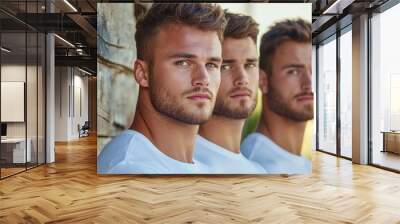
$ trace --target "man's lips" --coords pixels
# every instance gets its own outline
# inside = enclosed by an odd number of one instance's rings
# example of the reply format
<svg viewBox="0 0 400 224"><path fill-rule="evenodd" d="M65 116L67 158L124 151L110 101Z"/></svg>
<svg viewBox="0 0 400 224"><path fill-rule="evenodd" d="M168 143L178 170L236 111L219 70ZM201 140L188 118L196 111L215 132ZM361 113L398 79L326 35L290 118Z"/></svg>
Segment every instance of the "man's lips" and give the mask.
<svg viewBox="0 0 400 224"><path fill-rule="evenodd" d="M247 97L251 97L252 93L252 91L250 89L246 88L236 88L228 95L232 98L238 98Z"/></svg>
<svg viewBox="0 0 400 224"><path fill-rule="evenodd" d="M247 91L237 91L235 92L229 96L233 98L244 97L250 97L251 95L252 94Z"/></svg>
<svg viewBox="0 0 400 224"><path fill-rule="evenodd" d="M193 94L187 97L188 99L197 100L211 100L211 96L208 94L200 93L196 93L198 94Z"/></svg>
<svg viewBox="0 0 400 224"><path fill-rule="evenodd" d="M298 96L295 98L299 101L313 101L314 99L314 98L313 94L303 94Z"/></svg>

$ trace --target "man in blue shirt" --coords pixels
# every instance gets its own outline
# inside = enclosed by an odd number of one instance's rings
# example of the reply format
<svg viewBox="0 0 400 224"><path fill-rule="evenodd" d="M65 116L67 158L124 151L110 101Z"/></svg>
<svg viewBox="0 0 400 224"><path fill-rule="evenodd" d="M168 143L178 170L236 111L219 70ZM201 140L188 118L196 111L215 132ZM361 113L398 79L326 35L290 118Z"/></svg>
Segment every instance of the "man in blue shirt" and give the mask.
<svg viewBox="0 0 400 224"><path fill-rule="evenodd" d="M311 54L312 50L311 41L311 25L307 22L299 19L297 20L286 20L275 24L268 32L264 34L261 40L260 53L260 85L263 95L263 105L261 119L257 132L251 134L243 141L241 149L243 154L248 158L259 163L265 168L267 172L277 174L298 174L311 173L311 161L301 155L302 144L307 121L313 119L313 95L311 81Z"/></svg>
<svg viewBox="0 0 400 224"><path fill-rule="evenodd" d="M200 126L199 135L196 140L195 159L207 165L211 173L227 174L228 173L241 174L245 173L250 174L261 173L265 173L264 169L256 163L252 162L243 156L240 151L240 145L242 130L246 119L254 109L256 104L258 83L258 57L256 44L258 31L258 24L249 16L230 13L225 13L228 23L224 33L224 39L222 45L222 52L223 62L221 68L221 83L219 89L213 114L210 120L204 124Z"/></svg>
<svg viewBox="0 0 400 224"><path fill-rule="evenodd" d="M209 3L202 3L158 4L154 3L144 17L137 22L135 35L138 59L134 62L134 76L140 87L137 106L133 123L129 130L125 131L113 139L101 152L98 159L98 172L106 174L123 173L155 174L208 173L207 168L193 158L193 149L199 125L207 121L212 113L218 88L220 83L220 69L222 61L221 43L226 22L223 11L219 6Z"/></svg>

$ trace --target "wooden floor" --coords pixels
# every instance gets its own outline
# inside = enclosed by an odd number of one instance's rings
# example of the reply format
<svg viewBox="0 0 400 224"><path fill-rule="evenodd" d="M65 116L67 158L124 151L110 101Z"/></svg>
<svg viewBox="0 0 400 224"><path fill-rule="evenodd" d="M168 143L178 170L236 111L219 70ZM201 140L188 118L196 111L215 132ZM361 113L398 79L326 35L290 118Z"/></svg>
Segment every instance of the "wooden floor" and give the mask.
<svg viewBox="0 0 400 224"><path fill-rule="evenodd" d="M26 170L26 168L25 167L21 168L17 167L19 168L1 168L1 176L2 178L5 177L21 172Z"/></svg>
<svg viewBox="0 0 400 224"><path fill-rule="evenodd" d="M92 137L67 144L56 144L56 163L39 167L0 181L0 223L178 223L374 223L400 223L400 175L369 166L352 165L350 161L319 153L314 154L314 171L312 176L246 176L240 175L226 176L101 176L96 174L96 139Z"/></svg>
<svg viewBox="0 0 400 224"><path fill-rule="evenodd" d="M27 167L25 167L25 164L18 164L18 167L13 167L1 168L1 178L5 178L9 176L14 175L21 172L26 171L28 169L32 169L38 166L36 165L38 164L32 164L34 163L29 164L28 162Z"/></svg>

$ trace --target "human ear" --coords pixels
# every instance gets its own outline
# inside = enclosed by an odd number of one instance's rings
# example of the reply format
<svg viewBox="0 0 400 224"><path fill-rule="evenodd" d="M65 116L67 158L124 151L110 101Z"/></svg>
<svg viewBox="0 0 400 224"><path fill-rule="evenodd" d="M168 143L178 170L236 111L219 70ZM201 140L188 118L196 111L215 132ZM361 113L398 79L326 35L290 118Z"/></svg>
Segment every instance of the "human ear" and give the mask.
<svg viewBox="0 0 400 224"><path fill-rule="evenodd" d="M260 69L259 72L259 87L261 90L263 94L267 94L268 92L268 82L267 73L262 69Z"/></svg>
<svg viewBox="0 0 400 224"><path fill-rule="evenodd" d="M149 85L149 69L148 65L145 61L138 59L134 62L134 67L133 71L134 77L137 83L142 87L148 87Z"/></svg>

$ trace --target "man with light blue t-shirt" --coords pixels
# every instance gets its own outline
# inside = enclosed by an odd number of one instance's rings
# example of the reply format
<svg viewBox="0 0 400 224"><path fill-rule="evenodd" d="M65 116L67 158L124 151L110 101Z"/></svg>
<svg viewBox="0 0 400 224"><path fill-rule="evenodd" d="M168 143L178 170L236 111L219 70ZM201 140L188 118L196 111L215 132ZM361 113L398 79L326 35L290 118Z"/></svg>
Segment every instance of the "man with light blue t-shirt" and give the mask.
<svg viewBox="0 0 400 224"><path fill-rule="evenodd" d="M220 81L222 57L221 43L226 22L223 11L219 6L209 3L202 3L158 4L154 3L143 18L137 22L135 36L137 48L137 59L134 65L134 75L140 89L133 123L130 128L114 138L101 152L98 158L98 173L103 174L177 174L208 173L208 167L193 158L193 150L199 125L207 121L212 113Z"/></svg>
<svg viewBox="0 0 400 224"><path fill-rule="evenodd" d="M275 174L307 174L311 173L311 161L303 156L301 154L302 145L307 121L313 119L313 95L311 81L311 53L312 49L311 42L311 25L307 22L299 19L297 20L286 20L275 24L268 32L264 34L261 40L260 53L260 76L259 85L263 95L263 105L261 119L257 131L249 135L242 143L241 150L244 155L251 160L257 162L265 168L268 173Z"/></svg>
<svg viewBox="0 0 400 224"><path fill-rule="evenodd" d="M228 23L224 32L224 39L222 43L222 54L223 62L221 68L221 83L219 88L215 107L211 119L206 123L200 126L199 135L196 140L194 158L203 163L209 168L210 173L225 174L253 174L266 173L264 169L259 165L249 160L242 155L240 151L240 145L242 130L246 119L254 109L256 104L258 83L258 57L256 44L258 31L258 24L249 16L230 13L225 13Z"/></svg>

